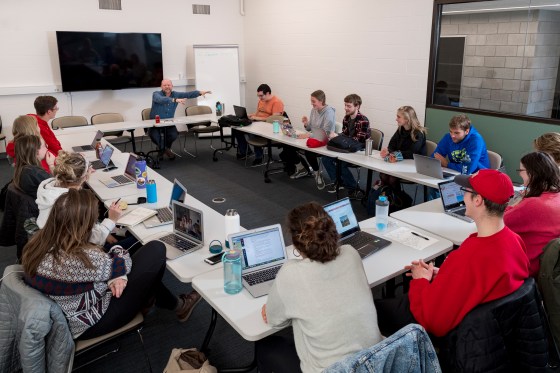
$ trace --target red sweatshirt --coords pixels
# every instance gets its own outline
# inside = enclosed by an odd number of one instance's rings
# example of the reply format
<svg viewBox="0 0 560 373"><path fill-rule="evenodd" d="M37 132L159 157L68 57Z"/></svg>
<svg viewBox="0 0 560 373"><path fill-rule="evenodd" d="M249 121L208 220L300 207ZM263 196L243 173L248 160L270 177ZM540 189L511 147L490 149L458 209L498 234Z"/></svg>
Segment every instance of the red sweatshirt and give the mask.
<svg viewBox="0 0 560 373"><path fill-rule="evenodd" d="M416 279L411 282L409 294L410 306L411 311L416 320L428 331L437 336L444 336L461 322L467 313L478 305L487 302L509 295L520 287L529 275L529 263L524 244L520 237L506 227L499 232L489 237L477 237L477 232L468 237L458 249L449 254L436 276L431 283L424 279Z"/></svg>
<svg viewBox="0 0 560 373"><path fill-rule="evenodd" d="M53 131L49 126L47 122L42 119L35 114L29 114L27 115L34 116L37 120L40 132L40 133L46 144L48 148L53 154L58 155L58 151L62 149L60 142L57 139Z"/></svg>

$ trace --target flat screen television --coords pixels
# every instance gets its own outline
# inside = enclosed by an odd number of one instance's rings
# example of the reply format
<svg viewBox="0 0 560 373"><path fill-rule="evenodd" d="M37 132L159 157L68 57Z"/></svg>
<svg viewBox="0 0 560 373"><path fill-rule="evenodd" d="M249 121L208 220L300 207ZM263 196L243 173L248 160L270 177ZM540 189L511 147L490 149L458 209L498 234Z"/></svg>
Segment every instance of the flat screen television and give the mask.
<svg viewBox="0 0 560 373"><path fill-rule="evenodd" d="M79 32L57 31L56 33L62 85L62 90L66 92L78 91L109 90L149 87L159 87L163 78L162 49L161 33L122 33L100 32Z"/></svg>

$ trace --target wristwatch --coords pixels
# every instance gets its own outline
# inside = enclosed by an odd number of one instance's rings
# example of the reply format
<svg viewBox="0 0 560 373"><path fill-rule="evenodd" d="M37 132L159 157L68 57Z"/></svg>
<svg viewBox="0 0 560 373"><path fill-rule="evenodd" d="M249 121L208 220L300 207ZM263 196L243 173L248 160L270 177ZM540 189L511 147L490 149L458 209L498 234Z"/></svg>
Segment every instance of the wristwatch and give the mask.
<svg viewBox="0 0 560 373"><path fill-rule="evenodd" d="M172 102L175 103L176 102L176 98L172 98Z"/></svg>

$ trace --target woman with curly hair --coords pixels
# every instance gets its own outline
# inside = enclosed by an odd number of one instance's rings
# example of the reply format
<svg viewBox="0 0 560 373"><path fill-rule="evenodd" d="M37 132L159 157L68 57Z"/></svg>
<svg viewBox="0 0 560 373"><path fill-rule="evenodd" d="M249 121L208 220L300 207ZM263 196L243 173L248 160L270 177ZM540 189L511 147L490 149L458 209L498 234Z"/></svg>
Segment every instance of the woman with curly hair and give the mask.
<svg viewBox="0 0 560 373"><path fill-rule="evenodd" d="M333 220L317 202L311 202L295 208L288 214L287 223L296 255L301 256L302 260L289 260L280 270L268 296L268 300L262 311L263 320L275 328L283 328L292 324L293 335L275 335L257 342L257 358L260 372L296 372L300 369L304 372L320 372L333 363L362 349L373 345L382 339L377 323L377 316L371 293L359 253L349 245L338 246L338 234Z"/></svg>

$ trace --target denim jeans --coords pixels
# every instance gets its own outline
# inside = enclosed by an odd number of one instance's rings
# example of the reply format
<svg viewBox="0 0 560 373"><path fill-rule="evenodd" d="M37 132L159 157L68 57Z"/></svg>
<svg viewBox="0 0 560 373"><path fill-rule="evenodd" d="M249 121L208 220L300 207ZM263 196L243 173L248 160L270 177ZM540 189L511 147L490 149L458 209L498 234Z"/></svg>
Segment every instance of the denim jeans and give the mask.
<svg viewBox="0 0 560 373"><path fill-rule="evenodd" d="M342 186L348 189L356 189L356 181L352 173L349 168L349 164L346 162L342 162L341 167L341 176ZM323 165L329 176L332 183L336 182L336 162L338 161L333 158L324 156L322 160Z"/></svg>
<svg viewBox="0 0 560 373"><path fill-rule="evenodd" d="M246 140L245 135L243 132L239 131L235 131L235 135L238 148L238 149L237 153L243 155L247 154L246 153L248 148L248 144ZM261 147L254 146L255 159L262 159L263 157L263 148ZM251 135L247 135L252 138L256 138L259 136Z"/></svg>
<svg viewBox="0 0 560 373"><path fill-rule="evenodd" d="M169 126L162 128L149 128L148 133L150 137L153 142L157 146L159 150L171 149L173 142L178 138L178 132L176 126ZM163 135L165 131L165 136ZM163 143L165 139L165 144Z"/></svg>
<svg viewBox="0 0 560 373"><path fill-rule="evenodd" d="M327 368L323 373L355 373L392 372L399 373L404 372L427 373L441 373L441 369L434 349L429 337L425 330L420 325L414 324L409 324L386 339L369 348L365 349L334 364Z"/></svg>

